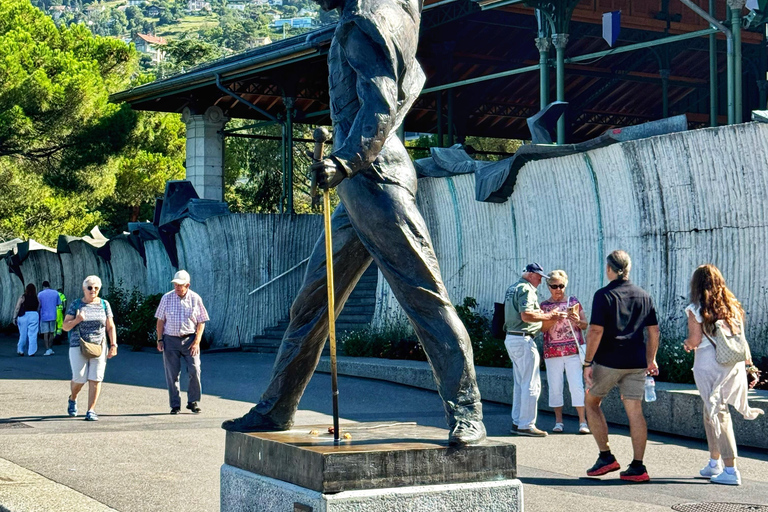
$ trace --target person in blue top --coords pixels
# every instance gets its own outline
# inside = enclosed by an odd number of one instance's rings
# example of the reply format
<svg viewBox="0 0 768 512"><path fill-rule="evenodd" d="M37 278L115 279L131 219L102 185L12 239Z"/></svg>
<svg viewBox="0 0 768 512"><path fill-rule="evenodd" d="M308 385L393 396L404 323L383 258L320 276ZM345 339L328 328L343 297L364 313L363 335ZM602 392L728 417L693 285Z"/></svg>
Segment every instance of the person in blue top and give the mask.
<svg viewBox="0 0 768 512"><path fill-rule="evenodd" d="M46 280L42 284L43 289L38 294L40 317L40 327L39 331L43 336L44 345L46 350L43 355L48 356L53 355L55 352L51 348L56 329L57 313L57 309L61 304L61 299L59 293L50 287L50 283Z"/></svg>
<svg viewBox="0 0 768 512"><path fill-rule="evenodd" d="M68 307L66 316L64 320L63 329L69 333L69 356L72 373L71 392L68 402L68 415L74 417L78 415L77 397L86 382L89 382L88 409L84 419L88 421L97 421L98 417L94 410L100 393L106 365L106 360L117 355L117 342L116 329L110 304L105 300L98 297L102 284L99 276L88 276L83 283L83 298L73 300ZM101 356L89 359L81 352L80 345L81 338L84 342L102 345ZM107 335L109 339L109 350L105 346Z"/></svg>

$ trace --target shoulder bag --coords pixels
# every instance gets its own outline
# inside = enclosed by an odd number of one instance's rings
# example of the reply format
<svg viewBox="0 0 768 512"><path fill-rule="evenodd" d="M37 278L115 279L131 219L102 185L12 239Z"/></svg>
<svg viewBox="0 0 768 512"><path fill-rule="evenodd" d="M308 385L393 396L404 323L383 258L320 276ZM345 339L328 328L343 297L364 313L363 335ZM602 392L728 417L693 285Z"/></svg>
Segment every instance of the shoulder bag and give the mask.
<svg viewBox="0 0 768 512"><path fill-rule="evenodd" d="M740 333L736 334L726 334L723 329L721 321L718 320L715 324L715 339L705 332L702 325L702 332L712 344L715 348L716 361L720 364L728 366L748 360L750 354L743 327L739 325L740 329Z"/></svg>
<svg viewBox="0 0 768 512"><path fill-rule="evenodd" d="M81 354L87 359L92 359L97 358L102 356L103 350L103 339L98 343L87 342L83 338L79 336L79 327L78 331L80 350ZM106 305L102 299L100 299L105 312L106 317ZM82 303L79 304L82 306Z"/></svg>

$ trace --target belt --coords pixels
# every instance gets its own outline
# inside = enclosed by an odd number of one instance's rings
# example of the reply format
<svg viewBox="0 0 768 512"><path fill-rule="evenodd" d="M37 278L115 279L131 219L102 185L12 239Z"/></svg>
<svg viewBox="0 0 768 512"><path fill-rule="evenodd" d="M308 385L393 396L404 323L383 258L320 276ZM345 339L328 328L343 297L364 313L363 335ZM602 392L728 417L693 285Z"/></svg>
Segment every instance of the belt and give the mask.
<svg viewBox="0 0 768 512"><path fill-rule="evenodd" d="M522 331L508 331L507 333L508 335L517 336L529 336L529 334Z"/></svg>

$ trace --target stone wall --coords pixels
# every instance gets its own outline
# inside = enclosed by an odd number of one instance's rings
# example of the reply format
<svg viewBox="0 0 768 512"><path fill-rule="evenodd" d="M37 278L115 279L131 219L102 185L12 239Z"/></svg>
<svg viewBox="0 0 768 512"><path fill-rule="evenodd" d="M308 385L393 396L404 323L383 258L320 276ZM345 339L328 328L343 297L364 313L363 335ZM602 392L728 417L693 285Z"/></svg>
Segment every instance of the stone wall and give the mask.
<svg viewBox="0 0 768 512"><path fill-rule="evenodd" d="M444 279L454 304L469 296L477 298L483 311L490 314L494 301L502 302L506 288L517 279L526 262L537 261L547 269L562 268L570 275L569 292L579 298L589 312L594 291L607 283L604 274L605 256L614 249L626 249L633 258L632 279L651 293L658 308L665 336L685 336L684 308L687 303L689 278L697 265L711 262L718 266L748 314L748 332L754 353L768 354L766 331L768 324L768 276L762 269L768 233L766 199L768 192L768 124L748 124L691 131L623 143L577 155L528 163L520 172L511 200L499 205L474 201L474 178L470 175L443 179L420 179L418 202L430 229ZM375 323L381 324L400 318L402 314L386 283L379 282ZM539 293L544 299L550 295L544 286Z"/></svg>
<svg viewBox="0 0 768 512"><path fill-rule="evenodd" d="M236 347L286 318L303 276L303 266L253 295L249 292L289 269L307 257L322 231L322 217L317 215L286 216L253 214L234 214L208 218L204 223L185 218L176 239L179 267L189 271L192 278L192 288L201 295L211 316L211 323L207 326L216 347ZM69 298L81 296L82 281L87 275L96 274L102 279L105 294L118 281L126 289L138 288L145 294L164 293L172 288L170 281L177 269L173 267L165 247L158 239L143 242L146 263L139 252L124 237L108 241L108 260L97 254L97 249L84 240L74 240L67 244L69 252L57 253L51 249L32 250L19 267L26 283L33 282L39 287L43 280L49 280L54 288L62 287ZM23 291L23 284L16 274L8 272L10 257L5 257L5 270L0 272L0 324L10 324L16 301Z"/></svg>
<svg viewBox="0 0 768 512"><path fill-rule="evenodd" d="M547 269L562 268L570 274L569 292L578 297L589 311L594 291L605 284L604 258L612 249L625 248L633 258L632 279L648 290L656 301L665 335L672 338L685 336L684 310L690 275L698 264L711 262L719 266L748 313L748 332L754 353L768 354L768 341L764 335L768 321L768 275L761 271L768 236L765 200L768 195L768 124L748 124L692 131L623 143L577 155L528 163L520 172L511 199L503 204L481 203L474 200L474 176L420 179L417 200L431 233L446 286L455 304L468 295L476 298L487 315L527 262L537 261ZM211 330L217 346L235 346L285 318L302 279L303 267L251 297L247 293L305 259L322 231L322 216L288 216L248 214L213 217L202 223L185 219L176 238L179 265L192 273L193 288L200 292L212 313ZM82 279L89 274L101 275L107 289L114 280L149 293L166 292L175 269L160 240L144 241L145 261L125 239L110 240L110 261L103 260L85 240L70 241L68 254L34 250L20 268L27 281L49 280L57 287L62 284L68 297L79 294ZM8 323L22 284L17 275L0 272L0 322ZM381 325L403 316L386 283L379 278L374 324Z"/></svg>

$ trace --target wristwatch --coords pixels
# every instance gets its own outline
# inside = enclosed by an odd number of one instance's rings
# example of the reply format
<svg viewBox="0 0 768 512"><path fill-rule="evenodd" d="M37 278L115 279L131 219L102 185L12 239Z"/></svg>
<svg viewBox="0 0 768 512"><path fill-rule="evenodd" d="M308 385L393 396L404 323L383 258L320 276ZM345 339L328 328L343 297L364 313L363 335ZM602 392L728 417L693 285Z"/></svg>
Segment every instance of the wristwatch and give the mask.
<svg viewBox="0 0 768 512"><path fill-rule="evenodd" d="M584 368L591 367L593 365L593 361L585 361L582 363L582 367Z"/></svg>

